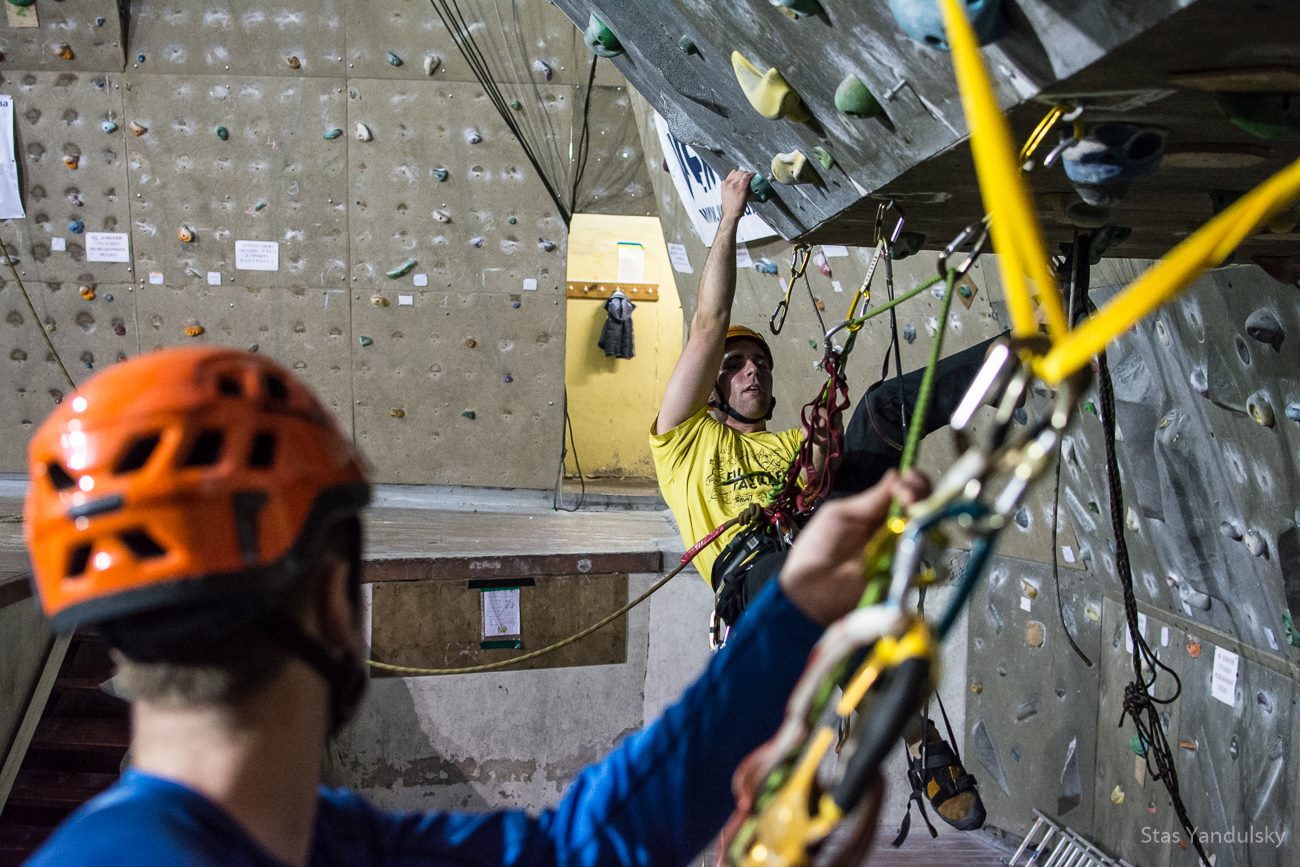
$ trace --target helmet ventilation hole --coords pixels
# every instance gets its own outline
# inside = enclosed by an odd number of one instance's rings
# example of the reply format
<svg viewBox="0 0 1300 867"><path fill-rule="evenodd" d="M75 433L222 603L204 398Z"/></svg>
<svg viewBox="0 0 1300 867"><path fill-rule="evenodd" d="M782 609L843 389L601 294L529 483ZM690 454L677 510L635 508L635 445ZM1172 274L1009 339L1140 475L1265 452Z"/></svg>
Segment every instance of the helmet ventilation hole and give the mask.
<svg viewBox="0 0 1300 867"><path fill-rule="evenodd" d="M139 528L120 533L121 540L138 560L146 560L164 556L166 552L164 548L155 541L145 530Z"/></svg>
<svg viewBox="0 0 1300 867"><path fill-rule="evenodd" d="M90 542L76 547L71 553L69 558L66 576L70 578L80 576L84 574L88 565L92 549Z"/></svg>
<svg viewBox="0 0 1300 867"><path fill-rule="evenodd" d="M204 431L199 434L182 463L181 467L195 467L210 466L216 463L219 459L224 437L222 431L209 429Z"/></svg>
<svg viewBox="0 0 1300 867"><path fill-rule="evenodd" d="M242 396L243 392L242 386L237 377L230 375L223 375L218 378L218 391L223 395L235 397Z"/></svg>
<svg viewBox="0 0 1300 867"><path fill-rule="evenodd" d="M50 462L47 466L47 474L56 490L62 491L76 486L76 482L64 468L56 462Z"/></svg>
<svg viewBox="0 0 1300 867"><path fill-rule="evenodd" d="M115 466L115 473L122 474L138 470L146 464L160 441L160 435L156 433L140 437L134 440Z"/></svg>
<svg viewBox="0 0 1300 867"><path fill-rule="evenodd" d="M263 374L263 388L265 393L268 398L274 401L283 402L288 400L288 388L285 382L281 377L271 374Z"/></svg>
<svg viewBox="0 0 1300 867"><path fill-rule="evenodd" d="M248 466L252 468L263 469L271 467L274 462L277 443L276 434L268 432L259 432L254 437L248 459Z"/></svg>

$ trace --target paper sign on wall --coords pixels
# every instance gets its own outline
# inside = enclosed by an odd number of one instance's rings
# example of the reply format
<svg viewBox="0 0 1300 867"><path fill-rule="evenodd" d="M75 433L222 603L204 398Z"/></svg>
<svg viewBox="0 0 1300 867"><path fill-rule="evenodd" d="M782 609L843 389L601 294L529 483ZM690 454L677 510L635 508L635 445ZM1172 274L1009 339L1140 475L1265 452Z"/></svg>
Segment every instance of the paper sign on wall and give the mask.
<svg viewBox="0 0 1300 867"><path fill-rule="evenodd" d="M642 283L645 279L645 248L640 242L620 241L617 244L617 272L616 280L621 283Z"/></svg>
<svg viewBox="0 0 1300 867"><path fill-rule="evenodd" d="M667 248L672 266L675 271L679 273L690 274L694 273L685 245L673 243L668 243Z"/></svg>
<svg viewBox="0 0 1300 867"><path fill-rule="evenodd" d="M130 262L129 237L126 233L111 233L87 232L85 236L86 240L86 255L87 261L98 262Z"/></svg>
<svg viewBox="0 0 1300 867"><path fill-rule="evenodd" d="M278 271L279 266L278 257L278 242L268 241L236 240L235 245L236 261L235 266L237 270Z"/></svg>
<svg viewBox="0 0 1300 867"><path fill-rule="evenodd" d="M1212 679L1212 696L1230 706L1235 706L1235 690L1237 682L1239 659L1238 655L1216 645L1213 664Z"/></svg>
<svg viewBox="0 0 1300 867"><path fill-rule="evenodd" d="M483 639L497 639L505 637L517 636L521 635L520 598L520 589L516 588L485 590L481 592L483 620Z"/></svg>
<svg viewBox="0 0 1300 867"><path fill-rule="evenodd" d="M736 248L736 267L739 269L747 269L753 267L753 260L747 248L742 244L738 244Z"/></svg>
<svg viewBox="0 0 1300 867"><path fill-rule="evenodd" d="M847 257L849 253L848 247L841 245L820 245L824 255L828 258Z"/></svg>
<svg viewBox="0 0 1300 867"><path fill-rule="evenodd" d="M0 94L0 219L23 218L25 214L18 185L18 174L15 156L13 126L13 102L12 97Z"/></svg>
<svg viewBox="0 0 1300 867"><path fill-rule="evenodd" d="M54 236L50 238L51 252L62 252L66 251L66 239L58 236Z"/></svg>

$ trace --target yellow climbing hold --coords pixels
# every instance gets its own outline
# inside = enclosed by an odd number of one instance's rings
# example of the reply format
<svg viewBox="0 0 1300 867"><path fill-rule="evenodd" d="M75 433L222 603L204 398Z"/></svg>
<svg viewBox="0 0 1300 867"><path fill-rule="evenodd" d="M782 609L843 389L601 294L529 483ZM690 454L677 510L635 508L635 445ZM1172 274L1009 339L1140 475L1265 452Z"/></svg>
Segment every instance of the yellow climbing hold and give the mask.
<svg viewBox="0 0 1300 867"><path fill-rule="evenodd" d="M1110 795L1111 802L1116 805L1123 805L1125 801L1125 794L1122 788L1118 785L1116 785Z"/></svg>
<svg viewBox="0 0 1300 867"><path fill-rule="evenodd" d="M79 293L86 301L94 300L96 296L96 291L92 286L84 285L79 288Z"/></svg>
<svg viewBox="0 0 1300 867"><path fill-rule="evenodd" d="M795 150L787 153L778 153L773 157L770 168L772 177L775 181L785 184L794 184L809 181L812 173L808 166L807 159L801 151Z"/></svg>
<svg viewBox="0 0 1300 867"><path fill-rule="evenodd" d="M740 86L750 103L759 114L770 119L788 119L800 122L809 121L811 117L799 96L790 86L777 69L771 68L763 73L738 51L733 51L731 58L734 73Z"/></svg>
<svg viewBox="0 0 1300 867"><path fill-rule="evenodd" d="M188 337L196 337L202 335L205 331L204 327L196 323L192 324L189 324L184 327L184 334Z"/></svg>

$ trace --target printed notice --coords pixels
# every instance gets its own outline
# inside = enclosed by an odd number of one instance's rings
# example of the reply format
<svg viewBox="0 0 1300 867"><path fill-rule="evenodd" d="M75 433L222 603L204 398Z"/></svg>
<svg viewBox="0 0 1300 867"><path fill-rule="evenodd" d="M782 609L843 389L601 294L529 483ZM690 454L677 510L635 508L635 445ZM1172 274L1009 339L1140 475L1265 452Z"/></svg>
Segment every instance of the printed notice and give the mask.
<svg viewBox="0 0 1300 867"><path fill-rule="evenodd" d="M694 273L685 245L674 243L668 243L667 248L672 266L674 270L679 273L690 274Z"/></svg>
<svg viewBox="0 0 1300 867"><path fill-rule="evenodd" d="M94 262L130 262L129 237L126 233L111 233L87 232L85 236L86 240L86 260Z"/></svg>
<svg viewBox="0 0 1300 867"><path fill-rule="evenodd" d="M1216 645L1213 664L1212 679L1212 696L1230 706L1235 706L1235 692L1237 680L1239 663L1239 658L1236 654Z"/></svg>
<svg viewBox="0 0 1300 867"><path fill-rule="evenodd" d="M506 588L508 589L486 590L481 592L483 619L483 638L487 640L521 635L520 600L520 588Z"/></svg>
<svg viewBox="0 0 1300 867"><path fill-rule="evenodd" d="M236 240L235 244L236 262L235 266L237 270L278 271L279 265L278 257L279 249L279 242L269 241Z"/></svg>
<svg viewBox="0 0 1300 867"><path fill-rule="evenodd" d="M522 285L523 291L537 291L538 283L537 279L533 278L524 278Z"/></svg>
<svg viewBox="0 0 1300 867"><path fill-rule="evenodd" d="M849 253L848 247L841 245L821 245L822 253L828 258L848 257Z"/></svg>
<svg viewBox="0 0 1300 867"><path fill-rule="evenodd" d="M753 261L749 251L746 246L742 244L738 244L736 248L736 265L738 269L747 269L753 267Z"/></svg>
<svg viewBox="0 0 1300 867"><path fill-rule="evenodd" d="M0 219L23 218L25 214L18 185L18 171L15 154L13 127L13 102L10 96L0 94Z"/></svg>
<svg viewBox="0 0 1300 867"><path fill-rule="evenodd" d="M428 273L417 273L413 275L413 285L418 288L423 288L428 286Z"/></svg>
<svg viewBox="0 0 1300 867"><path fill-rule="evenodd" d="M645 276L645 250L643 245L638 242L618 241L617 246L617 272L616 281L622 283L637 283L644 282Z"/></svg>
<svg viewBox="0 0 1300 867"><path fill-rule="evenodd" d="M51 250L53 252L66 252L66 239L59 236L54 236L50 238Z"/></svg>
<svg viewBox="0 0 1300 867"><path fill-rule="evenodd" d="M207 285L214 286L220 286L222 282L221 272L210 271L206 273L206 279Z"/></svg>

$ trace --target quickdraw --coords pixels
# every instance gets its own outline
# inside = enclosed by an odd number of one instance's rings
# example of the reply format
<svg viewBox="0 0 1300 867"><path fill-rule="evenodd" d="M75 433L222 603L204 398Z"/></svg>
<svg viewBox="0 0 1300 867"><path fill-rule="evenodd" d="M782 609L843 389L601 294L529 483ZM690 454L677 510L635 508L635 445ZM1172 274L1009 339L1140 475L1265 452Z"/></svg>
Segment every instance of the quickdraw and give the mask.
<svg viewBox="0 0 1300 867"><path fill-rule="evenodd" d="M859 838L869 813L862 801L887 749L895 743L904 720L919 708L935 677L937 643L947 634L984 568L997 537L1034 482L1052 462L1072 414L1090 380L1089 360L1122 332L1182 290L1204 269L1217 264L1276 211L1300 197L1300 160L1276 174L1197 231L1098 312L1073 330L1067 322L1026 188L971 27L957 0L941 0L980 184L990 216L987 221L999 261L1013 324L1013 340L994 348L953 416L953 427L966 446L926 500L888 521L868 546L863 559L867 585L860 608L827 630L794 692L779 734L746 763L751 786L738 797L738 809L726 831L725 862L738 865L802 865L822 850L831 830L846 817L860 820L851 838ZM923 544L943 524L971 536L972 550L948 605L934 627L906 608L911 589L930 577L919 572ZM830 695L856 653L871 648L832 715L843 719L857 707L863 716L835 772L823 782L817 766L835 739L832 729L819 723L830 709ZM1058 389L1049 415L1017 431L1012 424L1017 403L1035 381ZM969 231L945 252L941 266L948 279L968 268L982 248L977 231ZM979 442L970 427L976 408L1000 394L991 431ZM1020 154L1022 167L1054 124L1067 115L1054 109ZM1040 337L1029 282L1036 284L1049 335ZM948 269L946 259L971 239L976 240L966 263ZM1179 810L1179 821L1196 841L1186 814Z"/></svg>

